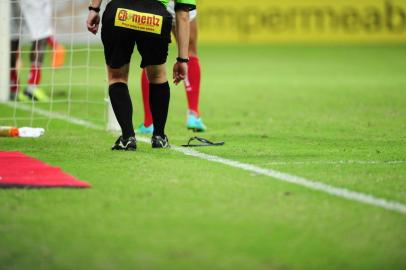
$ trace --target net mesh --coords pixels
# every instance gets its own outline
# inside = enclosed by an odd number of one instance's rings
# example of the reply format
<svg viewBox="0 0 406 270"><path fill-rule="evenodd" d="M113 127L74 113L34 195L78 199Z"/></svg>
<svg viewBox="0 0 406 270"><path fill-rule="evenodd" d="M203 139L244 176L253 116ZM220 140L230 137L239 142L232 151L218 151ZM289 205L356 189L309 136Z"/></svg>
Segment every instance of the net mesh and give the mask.
<svg viewBox="0 0 406 270"><path fill-rule="evenodd" d="M45 56L44 60L41 66L41 79L37 87L45 93L49 100L45 101L29 99L25 100L18 98L29 85L29 77L31 73L31 64L30 55L32 51L33 37L26 16L37 16L41 19L37 12L22 12L20 8L16 13L16 6L24 6L23 2L33 0L11 0L10 24L19 25L17 33L11 28L10 39L19 40L19 47L11 52L19 55L16 66L17 76L14 86L18 88L17 98L2 103L10 108L7 113L0 116L0 125L27 126L34 126L39 125L48 129L52 120L62 116L66 118L78 118L104 126L107 120L106 107L106 74L102 49L99 35L94 36L87 31L85 23L88 14L87 10L88 2L80 0L38 0L43 5L49 5L50 11L48 15L44 12L43 16L51 16L53 37L56 43L50 41L43 51ZM65 59L59 66L55 66L60 59ZM43 10L48 7L42 6Z"/></svg>

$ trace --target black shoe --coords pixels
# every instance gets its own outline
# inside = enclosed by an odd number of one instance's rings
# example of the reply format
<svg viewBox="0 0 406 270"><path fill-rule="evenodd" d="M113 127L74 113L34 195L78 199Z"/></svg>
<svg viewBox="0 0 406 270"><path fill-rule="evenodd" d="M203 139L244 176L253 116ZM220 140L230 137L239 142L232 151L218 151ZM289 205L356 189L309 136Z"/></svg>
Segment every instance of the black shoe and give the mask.
<svg viewBox="0 0 406 270"><path fill-rule="evenodd" d="M158 135L154 135L153 137L152 135L151 142L152 148L168 148L170 147L168 139L166 135L162 136L164 137Z"/></svg>
<svg viewBox="0 0 406 270"><path fill-rule="evenodd" d="M121 135L116 141L114 145L113 145L111 149L114 150L120 150L131 151L135 151L137 147L136 142L136 138L134 137L130 137L126 140L123 140Z"/></svg>

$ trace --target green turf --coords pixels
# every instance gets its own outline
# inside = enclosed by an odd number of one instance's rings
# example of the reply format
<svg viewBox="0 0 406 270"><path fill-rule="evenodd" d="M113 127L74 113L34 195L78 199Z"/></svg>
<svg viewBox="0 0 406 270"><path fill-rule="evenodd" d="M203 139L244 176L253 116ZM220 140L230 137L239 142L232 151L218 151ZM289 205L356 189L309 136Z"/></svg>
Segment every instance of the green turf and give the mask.
<svg viewBox="0 0 406 270"><path fill-rule="evenodd" d="M92 188L87 190L58 189L44 190L0 190L0 269L284 269L406 269L406 215L354 202L237 169L187 156L171 150L152 150L148 144L140 143L136 153L111 152L109 148L116 136L103 131L88 129L58 120L49 121L37 115L0 105L0 121L4 124L14 124L9 118L16 114L18 125L48 126L47 135L38 139L0 138L0 150L18 150L60 167L71 174L92 184ZM198 149L203 152L280 171L406 204L406 66L406 45L281 46L201 46L200 51L203 74L201 104L202 115L209 129L203 136L215 140L226 140L226 146ZM62 101L53 105L52 110L88 120L100 125L105 121L103 59L100 52L91 53L79 52L66 58L75 65L101 66L87 74L85 69L77 72L66 68L54 72L44 72L44 83L56 82L54 99ZM167 132L174 145L185 143L192 134L185 129L186 108L184 90L180 86L173 87ZM142 108L139 88L138 59L134 58L131 83L135 125L142 121ZM70 81L79 83L90 81L90 86L62 86ZM63 103L68 97L93 103ZM50 104L36 104L37 108L50 109ZM175 59L172 51L169 59Z"/></svg>

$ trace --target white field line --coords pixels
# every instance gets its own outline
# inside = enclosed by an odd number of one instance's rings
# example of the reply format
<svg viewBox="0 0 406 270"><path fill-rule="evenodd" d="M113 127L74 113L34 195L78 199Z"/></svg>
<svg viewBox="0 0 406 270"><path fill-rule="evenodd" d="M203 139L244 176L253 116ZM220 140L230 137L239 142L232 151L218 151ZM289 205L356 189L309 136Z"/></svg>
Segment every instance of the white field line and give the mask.
<svg viewBox="0 0 406 270"><path fill-rule="evenodd" d="M336 187L323 183L286 173L270 169L263 168L253 165L199 152L193 149L174 146L172 146L171 149L184 154L190 156L240 169L258 174L272 177L281 181L295 184L332 195L350 200L383 208L389 210L398 212L406 215L406 204L377 197L359 192L353 191L343 188ZM61 114L47 111L32 107L23 106L16 104L6 104L9 106L24 110L31 110L40 115L46 116L89 128L100 130L104 130L103 127L81 119L71 117ZM143 137L137 137L138 141L149 143L150 139Z"/></svg>
<svg viewBox="0 0 406 270"><path fill-rule="evenodd" d="M32 105L23 104L16 102L9 102L5 103L1 103L3 104L14 109L15 108L25 111L30 112L34 112L38 114L49 118L62 120L70 123L87 127L93 129L101 130L105 129L101 126L85 120L78 118L77 118L56 112L52 112L38 108L34 108L36 107Z"/></svg>

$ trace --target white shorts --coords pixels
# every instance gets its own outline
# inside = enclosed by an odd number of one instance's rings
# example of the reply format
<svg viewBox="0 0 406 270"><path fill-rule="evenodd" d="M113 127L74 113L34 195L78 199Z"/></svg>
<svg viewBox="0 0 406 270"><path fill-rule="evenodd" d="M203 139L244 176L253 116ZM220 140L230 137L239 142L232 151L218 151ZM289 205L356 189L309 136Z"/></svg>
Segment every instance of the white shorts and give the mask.
<svg viewBox="0 0 406 270"><path fill-rule="evenodd" d="M167 11L171 14L173 19L172 20L172 25L175 26L176 24L175 14L174 5L174 1L170 1L167 7ZM189 21L193 21L196 18L197 14L197 10L195 9L189 12Z"/></svg>
<svg viewBox="0 0 406 270"><path fill-rule="evenodd" d="M23 34L23 30L27 29L30 35L31 40L38 40L46 38L53 35L52 22L52 11L51 4L50 0L21 0L17 1L12 1L11 12L12 12L11 25L11 39L14 40L20 39Z"/></svg>

